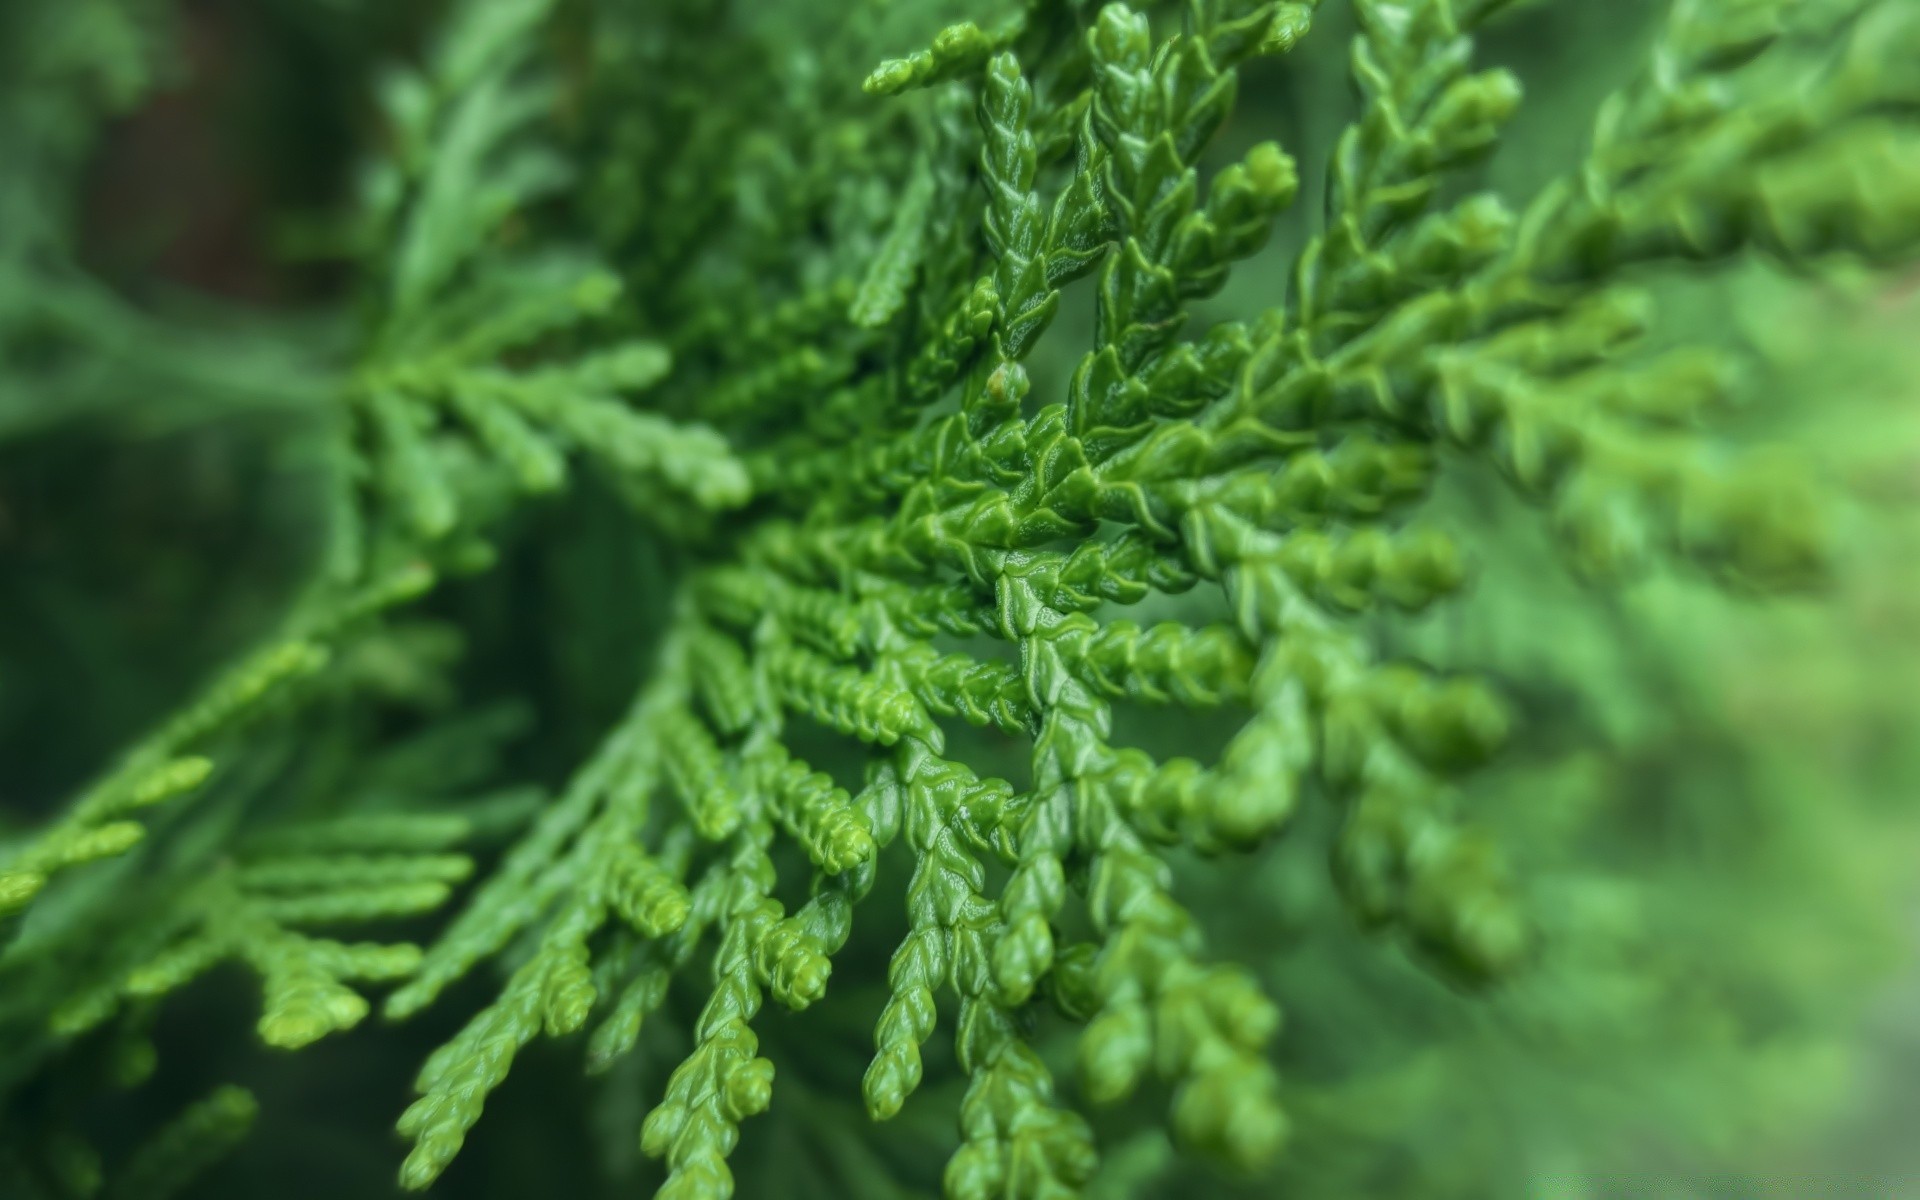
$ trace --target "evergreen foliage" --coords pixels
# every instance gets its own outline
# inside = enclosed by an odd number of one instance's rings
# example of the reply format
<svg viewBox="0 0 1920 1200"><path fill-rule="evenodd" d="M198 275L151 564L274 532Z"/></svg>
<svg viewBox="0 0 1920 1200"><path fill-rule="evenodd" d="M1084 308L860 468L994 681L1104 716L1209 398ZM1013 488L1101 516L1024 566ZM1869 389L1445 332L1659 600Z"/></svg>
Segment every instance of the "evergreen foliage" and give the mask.
<svg viewBox="0 0 1920 1200"><path fill-rule="evenodd" d="M1863 993L1897 963L1899 863L1913 852L1914 533L1872 488L1920 450L1915 410L1874 404L1897 354L1820 309L1920 259L1920 8L1905 0L1690 0L1614 14L1599 107L1528 130L1527 61L1491 66L1475 43L1563 34L1582 6L1495 0L1289 2L715 5L699 0L452 0L413 33L359 5L268 7L325 28L379 124L349 204L305 233L352 280L353 303L325 319L213 318L184 300L120 296L86 261L79 197L94 131L148 92L174 11L138 0L22 0L1 17L0 452L17 459L87 423L222 430L263 414L307 490L313 562L265 633L49 816L9 821L0 851L0 1191L16 1197L186 1196L256 1118L254 1093L223 1085L125 1151L89 1145L103 1096L144 1084L169 1021L232 962L258 978L258 1040L294 1050L382 1017L435 1032L411 1101L363 1089L358 1104L400 1110L401 1186L495 1195L456 1166L502 1124L484 1114L540 1039L571 1039L610 1134L595 1178L677 1200L783 1195L1053 1198L1222 1194L1572 1196L1671 1158L1676 1181L1834 1109ZM1494 155L1511 127L1533 156L1513 167ZM1333 71L1355 97L1332 128Z"/></svg>

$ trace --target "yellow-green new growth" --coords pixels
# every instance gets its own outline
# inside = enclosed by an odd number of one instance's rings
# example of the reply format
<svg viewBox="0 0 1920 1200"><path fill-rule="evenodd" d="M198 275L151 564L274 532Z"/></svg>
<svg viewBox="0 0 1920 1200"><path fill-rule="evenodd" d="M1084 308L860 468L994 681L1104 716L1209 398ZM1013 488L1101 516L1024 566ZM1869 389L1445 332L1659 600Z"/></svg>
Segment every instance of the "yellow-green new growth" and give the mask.
<svg viewBox="0 0 1920 1200"><path fill-rule="evenodd" d="M388 852L396 843L436 849L460 841L467 834L466 822L428 815L283 828L263 848L195 883L161 915L165 946L121 975L75 997L53 1018L57 1031L74 1036L111 1018L123 1001L149 1000L176 991L229 958L243 962L260 977L265 995L257 1032L267 1044L293 1049L359 1023L370 1005L348 982L402 979L412 974L420 961L419 947L409 944L345 943L307 933L305 927L368 923L415 915L438 908L472 871L472 860L458 853ZM357 852L376 846L382 853Z"/></svg>

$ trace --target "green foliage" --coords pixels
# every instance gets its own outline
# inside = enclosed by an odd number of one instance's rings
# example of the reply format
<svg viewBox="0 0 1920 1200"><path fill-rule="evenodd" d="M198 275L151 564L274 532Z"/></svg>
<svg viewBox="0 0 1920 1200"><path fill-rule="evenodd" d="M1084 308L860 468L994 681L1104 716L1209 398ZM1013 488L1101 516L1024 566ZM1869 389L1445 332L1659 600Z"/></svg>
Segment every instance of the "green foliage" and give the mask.
<svg viewBox="0 0 1920 1200"><path fill-rule="evenodd" d="M96 1151L79 1139L64 1139L42 1151L41 1162L24 1161L20 1147L8 1146L6 1157L0 1159L0 1180L7 1180L10 1195L37 1197L69 1194L100 1195L112 1200L170 1200L185 1193L184 1189L210 1165L226 1155L247 1132L258 1112L257 1100L244 1089L227 1085L189 1106L137 1148L104 1188L102 1170ZM45 1186L48 1176L54 1181L52 1190Z"/></svg>
<svg viewBox="0 0 1920 1200"><path fill-rule="evenodd" d="M537 1039L576 1036L620 1139L657 1163L659 1196L944 1194L957 1200L1288 1190L1327 1195L1569 1195L1665 1153L1708 1171L1765 1131L1819 1117L1808 1078L1852 1042L1851 996L1889 970L1888 900L1912 838L1909 698L1855 680L1777 716L1738 716L1741 657L1794 645L1808 678L1860 655L1834 616L1865 590L1909 594L1912 532L1859 484L1871 455L1920 447L1910 418L1747 403L1767 387L1820 400L1822 355L1782 350L1783 331L1841 274L1877 281L1920 256L1920 10L1898 0L1677 0L1539 187L1508 187L1495 151L1528 116L1521 73L1476 57L1503 17L1551 30L1571 7L1492 0L1005 4L937 30L946 6L469 1L447 5L416 64L379 75L380 144L334 237L357 287L350 333L234 332L300 379L324 548L276 634L221 672L51 819L0 847L0 1088L13 1112L60 1083L44 1144L6 1147L23 1196L100 1194L99 1158L71 1128L87 1094L130 1085L159 1001L232 961L260 979L259 1041L292 1050L361 1023L373 1004L396 1023L469 1006L417 1072L400 1185L423 1189L449 1171ZM65 8L40 0L21 55L60 76L10 86L8 136L33 152L0 201L41 221L0 249L0 438L40 426L104 304L56 222L93 121L140 90L133 7L99 3L93 63L64 68ZM187 1110L105 1184L105 1195L172 1196L252 1121L251 1095L232 1087ZM161 377L196 395L232 387L237 366L118 338L108 393ZM1324 69L1350 19L1351 121L1324 131ZM533 750L509 752L507 691L546 711ZM338 942L326 927L398 922L425 941ZM1772 739L1826 704L1840 733L1810 746ZM1613 1138L1643 1118L1668 1122L1642 1158ZM1758 335L1728 336L1736 290ZM171 312L113 318L163 335ZM423 925L473 875L455 913Z"/></svg>

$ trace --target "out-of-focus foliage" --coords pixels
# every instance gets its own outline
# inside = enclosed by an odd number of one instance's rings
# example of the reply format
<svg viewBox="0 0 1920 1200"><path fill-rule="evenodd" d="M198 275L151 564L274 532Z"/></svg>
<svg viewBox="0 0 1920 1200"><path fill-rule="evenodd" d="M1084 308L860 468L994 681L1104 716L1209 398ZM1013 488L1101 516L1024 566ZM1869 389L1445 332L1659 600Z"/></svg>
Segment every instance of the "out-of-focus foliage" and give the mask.
<svg viewBox="0 0 1920 1200"><path fill-rule="evenodd" d="M27 1197L383 1194L389 1181L452 1195L1116 1197L1209 1194L1417 1197L1826 1194L1848 1170L1819 1149L1870 1095L1875 999L1910 968L1920 627L1920 401L1910 276L1920 257L1920 10L1901 0L1685 0L1600 6L1484 0L727 4L690 0L455 0L398 16L375 4L17 0L0 22L0 716L0 1140L0 1192ZM129 556L127 507L68 503L95 476L154 506L202 498L166 548ZM163 213L226 230L197 255L142 256L129 230ZM186 612L164 680L114 650L157 628L144 595ZM260 110L219 152L197 141L238 95ZM96 560L137 566L107 603L74 584ZM124 194L170 171L198 190Z"/></svg>

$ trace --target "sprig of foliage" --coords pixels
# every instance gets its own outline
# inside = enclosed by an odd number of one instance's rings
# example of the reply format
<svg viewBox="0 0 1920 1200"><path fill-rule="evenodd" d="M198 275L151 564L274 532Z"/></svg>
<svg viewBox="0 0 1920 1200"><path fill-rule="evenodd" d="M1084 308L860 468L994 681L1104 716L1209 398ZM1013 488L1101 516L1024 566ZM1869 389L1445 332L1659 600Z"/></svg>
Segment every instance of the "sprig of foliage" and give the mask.
<svg viewBox="0 0 1920 1200"><path fill-rule="evenodd" d="M0 917L14 917L30 904L53 875L77 865L123 854L142 840L146 827L132 815L199 789L214 771L214 760L197 752L271 709L275 701L328 665L331 641L378 611L416 596L431 586L432 574L417 564L353 592L319 597L309 612L297 615L291 631L221 673L202 694L127 755L122 764L83 793L57 822L11 855L0 872Z"/></svg>
<svg viewBox="0 0 1920 1200"><path fill-rule="evenodd" d="M683 498L699 509L734 507L746 499L746 480L722 439L698 425L683 426L628 406L622 395L653 387L669 368L670 354L657 342L633 338L517 371L503 366L502 357L537 346L607 312L621 294L617 275L566 249L517 255L497 247L503 228L571 182L569 163L534 133L554 100L555 80L530 63L549 0L460 6L426 69L392 74L382 95L396 150L365 179L369 274L389 272L388 286L370 304L372 334L347 392L351 409L362 428L377 502L405 516L407 541L445 539L460 521L459 475L472 458L500 466L523 493L551 492L565 481L567 451L591 453L640 494ZM357 568L349 557L339 567L350 576Z"/></svg>
<svg viewBox="0 0 1920 1200"><path fill-rule="evenodd" d="M456 853L390 852L401 845L437 849L465 838L468 824L458 817L397 814L378 817L350 817L323 824L279 829L272 844L283 848L248 856L203 878L165 909L160 950L105 985L77 996L54 1017L57 1032L76 1035L110 1018L120 1002L170 994L228 958L238 958L262 978L266 1003L257 1029L266 1043L292 1049L359 1022L369 1005L343 981L403 979L414 971L421 955L414 945L348 944L309 935L301 927L384 921L436 910L472 869L471 859Z"/></svg>
<svg viewBox="0 0 1920 1200"><path fill-rule="evenodd" d="M0 1149L0 1179L8 1183L8 1194L38 1200L74 1195L103 1197L107 1200L170 1200L179 1195L212 1165L231 1152L252 1125L259 1107L253 1095L244 1089L227 1084L185 1108L137 1148L109 1180L105 1178L97 1152L74 1134L60 1139L28 1158L23 1147L7 1145Z"/></svg>
<svg viewBox="0 0 1920 1200"><path fill-rule="evenodd" d="M583 1032L590 1071L624 1071L645 1038L685 1037L635 1132L673 1200L723 1200L749 1119L781 1107L764 1001L819 1019L877 1012L858 1091L876 1122L950 1099L960 1128L941 1185L955 1199L1116 1194L1169 1168L1163 1140L1237 1178L1262 1178L1289 1140L1271 963L1220 899L1218 882L1289 830L1329 864L1346 909L1454 985L1541 1027L1561 1018L1525 981L1589 908L1535 912L1523 838L1509 851L1497 755L1525 717L1515 681L1444 668L1399 634L1422 613L1497 606L1463 594L1482 555L1450 519L1447 481L1499 479L1543 510L1568 565L1603 587L1671 562L1743 592L1807 589L1829 568L1833 496L1791 455L1739 452L1717 424L1744 386L1738 355L1662 337L1657 269L1766 259L1794 270L1909 264L1920 249L1920 16L1895 0L1679 0L1635 77L1606 99L1578 163L1519 204L1487 189L1482 167L1522 104L1517 75L1475 65L1475 37L1511 0L1353 0L1356 117L1333 141L1322 188L1282 141L1224 142L1243 77L1320 52L1319 4L1202 0L1176 5L1032 1L908 39L873 5L835 15L481 0L454 6L424 66L393 72L380 94L391 146L366 177L360 212L361 340L335 382L333 552L290 636L222 678L0 868L0 910L23 910L58 872L130 849L144 830L129 814L201 787L242 718L353 699L366 682L324 656L355 637L399 637L384 609L489 563L527 496L576 489L574 461L594 462L667 554L662 615L636 698L424 949L321 939L305 927L428 912L471 870L460 817L368 809L273 821L237 803L217 863L176 889L86 988L47 987L60 1036L73 1037L231 957L263 977L265 1041L301 1047L369 1011L348 980L398 980L384 1015L409 1018L491 963L500 989L418 1072L401 1184L422 1189L446 1171L529 1042ZM1193 711L1227 732L1217 752L1161 750L1140 724ZM1268 243L1307 179L1324 206L1284 268ZM1219 297L1254 276L1277 281L1232 321ZM1541 774L1565 784L1580 760L1551 754ZM1146 1105L1164 1111L1132 1142L1123 1130ZM1308 1130L1338 1125L1307 1101Z"/></svg>
<svg viewBox="0 0 1920 1200"><path fill-rule="evenodd" d="M738 562L698 573L654 673L665 774L713 865L675 868L696 899L710 886L734 897L715 912L717 990L642 1142L672 1168L665 1195L725 1195L737 1122L766 1106L768 1075L748 1027L764 987L793 1009L816 1003L869 858L904 831L916 867L864 1094L874 1117L893 1116L917 1086L943 992L956 1004L964 1144L947 1171L949 1195L1043 1195L1085 1184L1095 1161L1087 1124L1057 1102L1050 1072L1020 1034L1020 1013L1043 987L1066 1017L1088 1023L1078 1053L1083 1093L1096 1104L1126 1098L1151 1071L1171 1089L1180 1140L1246 1169L1269 1159L1284 1130L1264 1049L1278 1016L1244 972L1206 960L1197 922L1174 898L1156 847L1184 843L1213 854L1269 837L1315 778L1349 799L1333 862L1363 917L1399 923L1453 970L1478 978L1512 970L1528 943L1492 845L1451 823L1449 782L1496 750L1510 719L1487 687L1384 660L1348 615L1385 603L1416 611L1461 585L1462 553L1440 533L1404 522L1429 485L1436 442L1483 450L1521 487L1553 497L1583 567L1613 570L1642 545L1672 547L1748 581L1794 581L1814 566L1809 514L1767 462L1730 471L1675 421L1709 401L1725 368L1698 355L1646 363L1626 353L1651 316L1612 276L1643 258L1730 253L1744 243L1801 256L1844 247L1891 257L1911 247L1912 225L1893 216L1911 189L1853 190L1850 175L1806 169L1797 203L1757 221L1741 215L1777 196L1769 171L1797 177L1792 146L1763 135L1774 115L1722 102L1694 136L1740 138L1747 175L1714 174L1712 190L1665 181L1695 164L1691 138L1627 173L1614 163L1615 115L1653 104L1648 91L1737 90L1766 22L1687 9L1656 52L1655 82L1620 94L1578 184L1555 184L1519 219L1488 194L1439 205L1442 181L1484 156L1519 99L1511 74L1470 71L1471 31L1500 5L1363 3L1354 67L1366 109L1334 152L1327 229L1302 252L1288 306L1187 339L1184 304L1217 290L1232 262L1256 251L1298 185L1292 159L1267 142L1202 186L1196 161L1226 117L1240 60L1297 43L1309 15L1303 5L1195 6L1168 40L1123 6L1027 23L988 36L965 24L868 78L871 93L977 77L978 142L946 123L937 156L978 156L984 247L946 246L957 267L936 268L927 239L940 169L914 163L838 350L820 318L759 337L738 385L719 365L703 393L732 397L756 486L777 511L739 536ZM533 871L501 878L527 898L509 907L489 891L475 914L559 907L506 997L432 1064L404 1128L423 1138L404 1180L424 1183L453 1146L439 1113L463 1130L477 1115L477 1093L459 1064L499 1082L502 1044L531 1037L544 993L550 1033L584 1021L591 991L537 983L543 970L585 979L583 891L547 897ZM1249 704L1253 714L1213 766L1112 744L1112 701ZM1052 324L1065 285L1097 271L1096 331L1063 404L1031 405L1024 359ZM982 778L945 754L939 717L957 715L1033 739L1030 788ZM867 787L850 797L778 745L790 714L875 746ZM1856 70L1781 107L1807 130L1898 100L1898 72ZM1147 628L1093 613L1205 582L1224 591L1230 624ZM796 839L818 870L814 900L791 915L773 903L764 846L777 829ZM915 331L895 371L851 377L841 367L886 320ZM624 1032L662 994L662 964L647 959L616 1006ZM935 650L940 634L1010 642L1020 664ZM1046 104L1022 72L1022 55L1067 57ZM952 281L921 310L893 298L914 272ZM1094 937L1062 948L1058 928L1071 897ZM672 929L665 967L684 961L698 922ZM1039 192L1044 130L1049 163L1072 147L1052 192ZM636 754L629 791L651 790L651 754ZM770 438L763 430L777 402L802 417ZM913 420L958 384L959 411ZM570 853L608 854L588 831ZM842 437L870 430L850 462ZM995 895L987 864L1013 872ZM586 805L568 823L598 832Z"/></svg>

